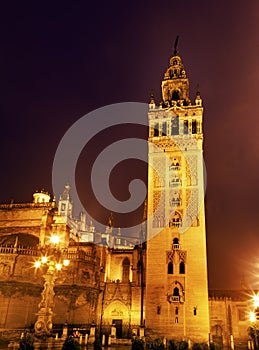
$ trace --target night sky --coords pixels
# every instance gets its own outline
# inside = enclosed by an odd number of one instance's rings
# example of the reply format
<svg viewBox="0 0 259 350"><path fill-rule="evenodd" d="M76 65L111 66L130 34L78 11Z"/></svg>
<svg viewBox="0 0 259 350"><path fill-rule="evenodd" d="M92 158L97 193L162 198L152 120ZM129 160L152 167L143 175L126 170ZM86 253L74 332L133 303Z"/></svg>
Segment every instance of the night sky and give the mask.
<svg viewBox="0 0 259 350"><path fill-rule="evenodd" d="M43 188L52 194L51 176L53 159L60 140L71 125L85 114L109 104L128 101L148 103L153 88L157 104L161 101L160 84L171 55L176 35L180 36L178 48L190 82L190 97L194 100L196 87L199 83L204 109L204 152L207 174L206 209L209 281L210 288L240 288L240 281L244 278L251 287L259 288L259 137L259 115L258 110L259 92L259 4L257 0L239 1L211 1L205 0L151 1L133 2L97 1L93 3L84 1L72 2L12 2L1 6L0 35L1 39L0 72L0 83L1 149L0 202L31 202L33 192ZM89 197L84 193L89 205Z"/></svg>

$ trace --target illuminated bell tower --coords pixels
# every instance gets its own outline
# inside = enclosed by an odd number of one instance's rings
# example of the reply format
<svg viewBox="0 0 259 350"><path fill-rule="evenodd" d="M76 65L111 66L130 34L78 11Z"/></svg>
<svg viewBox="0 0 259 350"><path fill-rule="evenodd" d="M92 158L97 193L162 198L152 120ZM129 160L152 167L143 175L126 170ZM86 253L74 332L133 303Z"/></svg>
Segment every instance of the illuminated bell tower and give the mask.
<svg viewBox="0 0 259 350"><path fill-rule="evenodd" d="M155 336L165 336L169 339L182 339L198 342L208 341L209 328L208 294L207 271L206 240L204 202L203 145L202 120L203 116L202 100L198 91L193 105L189 98L189 82L181 58L178 53L176 40L175 48L162 82L162 102L158 108L152 95L149 107L149 162L148 185L148 216L145 314L146 333Z"/></svg>
<svg viewBox="0 0 259 350"><path fill-rule="evenodd" d="M64 189L63 193L60 197L58 205L58 211L61 216L67 221L68 219L72 217L72 205L70 193L70 186L67 184Z"/></svg>

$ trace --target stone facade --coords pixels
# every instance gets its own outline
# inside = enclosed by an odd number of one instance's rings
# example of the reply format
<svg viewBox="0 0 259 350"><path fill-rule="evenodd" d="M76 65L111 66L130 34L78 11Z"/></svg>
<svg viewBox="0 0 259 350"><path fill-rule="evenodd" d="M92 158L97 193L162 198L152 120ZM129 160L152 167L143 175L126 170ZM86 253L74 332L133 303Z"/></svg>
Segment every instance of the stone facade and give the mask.
<svg viewBox="0 0 259 350"><path fill-rule="evenodd" d="M111 237L114 241L114 246L110 247L80 240L75 240L75 235L59 214L58 208L53 201L45 203L9 204L0 205L0 315L0 331L29 328L33 326L37 319L38 305L40 304L44 281L41 269L35 270L34 263L42 253L41 241L46 243L53 230L58 231L64 238L65 245L62 249L71 262L65 270L58 273L54 289L55 293L53 308L53 326L65 324L66 320L71 327L79 327L89 332L92 323L96 324L98 332L109 335L113 323L116 328L117 337L130 337L133 332L137 333L141 324L145 322L148 304L155 303L155 321L161 316L165 305L170 307L174 317L179 317L177 327L182 328L183 306L180 302L168 301L168 295L164 294L167 303L157 302L159 295L154 292L150 301L144 300L144 293L146 278L146 246L138 244L134 246L122 237L118 238ZM248 337L247 330L249 324L248 315L250 308L249 291L218 291L209 291L208 299L210 322L210 340L220 345L230 345L232 335L236 345L243 346L247 344ZM173 268L180 269L180 262L186 257L186 250L182 249L181 242L171 250L165 248L166 255L163 261L159 255L154 259L154 270L156 271L160 261L164 264L170 261L174 262ZM158 335L155 327L150 327L146 322L146 336L153 338ZM184 334L173 331L166 334L167 338L183 338ZM177 280L180 285L184 285L185 281L184 277L177 273ZM156 238L158 246L163 247L159 234ZM174 277L169 274L166 282L171 283ZM195 318L193 305L189 303L193 318ZM96 232L96 239L100 240L101 235ZM176 307L179 307L177 316L175 313ZM197 307L197 314L201 310Z"/></svg>
<svg viewBox="0 0 259 350"><path fill-rule="evenodd" d="M73 323L90 323L96 320L96 311L98 304L102 274L100 270L100 257L104 248L96 245L92 242L87 243L74 240L74 236L66 222L59 213L54 202L44 201L39 202L33 201L35 203L0 205L0 315L0 328L18 328L29 327L36 322L36 315L41 298L41 294L44 283L44 276L47 268L35 269L34 262L47 253L50 237L54 234L58 234L61 239L59 250L54 253L70 260L70 265L58 273L55 283L55 301L53 311L53 322L62 324L67 321Z"/></svg>
<svg viewBox="0 0 259 350"><path fill-rule="evenodd" d="M248 336L247 329L251 324L249 320L249 313L252 309L251 300L252 291L246 290L244 289L239 291L227 290L209 290L210 330L210 339L217 344L231 346L231 340L232 338L236 348L246 348L248 344Z"/></svg>

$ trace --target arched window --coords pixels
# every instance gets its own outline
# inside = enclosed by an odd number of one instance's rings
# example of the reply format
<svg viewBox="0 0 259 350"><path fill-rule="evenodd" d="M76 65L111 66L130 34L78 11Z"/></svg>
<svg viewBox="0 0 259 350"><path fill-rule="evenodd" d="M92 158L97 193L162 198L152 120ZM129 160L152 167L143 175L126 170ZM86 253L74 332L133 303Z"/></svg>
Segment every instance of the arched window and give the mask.
<svg viewBox="0 0 259 350"><path fill-rule="evenodd" d="M168 274L173 274L173 263L170 261L168 264Z"/></svg>
<svg viewBox="0 0 259 350"><path fill-rule="evenodd" d="M177 115L174 119L173 117L172 124L171 135L178 135L179 133L179 118Z"/></svg>
<svg viewBox="0 0 259 350"><path fill-rule="evenodd" d="M170 165L169 170L180 170L180 164L178 159L176 158L174 158Z"/></svg>
<svg viewBox="0 0 259 350"><path fill-rule="evenodd" d="M128 258L127 257L123 260L122 265L122 282L128 282L129 280L130 264L130 262Z"/></svg>
<svg viewBox="0 0 259 350"><path fill-rule="evenodd" d="M172 94L172 100L177 101L181 98L180 97L179 91L175 90L174 90ZM175 70L174 73L177 74L177 70Z"/></svg>
<svg viewBox="0 0 259 350"><path fill-rule="evenodd" d="M179 288L177 287L175 287L173 292L173 296L178 296L179 297L180 296L179 292Z"/></svg>
<svg viewBox="0 0 259 350"><path fill-rule="evenodd" d="M184 120L184 134L188 134L188 120Z"/></svg>
<svg viewBox="0 0 259 350"><path fill-rule="evenodd" d="M196 120L192 120L192 134L196 134L197 132L197 124Z"/></svg>
<svg viewBox="0 0 259 350"><path fill-rule="evenodd" d="M168 293L168 298L166 299L170 302L169 303L179 302L183 302L184 300L184 292L183 287L181 283L177 281L174 282L174 287L171 292Z"/></svg>
<svg viewBox="0 0 259 350"><path fill-rule="evenodd" d="M179 273L181 274L185 274L185 264L182 260L179 265Z"/></svg>
<svg viewBox="0 0 259 350"><path fill-rule="evenodd" d="M173 240L173 244L179 244L179 238L175 237Z"/></svg>
<svg viewBox="0 0 259 350"><path fill-rule="evenodd" d="M179 213L177 212L176 211L173 217L169 222L169 227L180 227L181 225L181 217Z"/></svg>
<svg viewBox="0 0 259 350"><path fill-rule="evenodd" d="M166 136L167 134L167 123L165 122L163 122L162 127L162 136Z"/></svg>
<svg viewBox="0 0 259 350"><path fill-rule="evenodd" d="M180 248L179 245L179 240L176 236L173 240L172 248L175 250L176 250Z"/></svg>
<svg viewBox="0 0 259 350"><path fill-rule="evenodd" d="M159 124L158 123L154 125L154 137L158 137L159 135Z"/></svg>

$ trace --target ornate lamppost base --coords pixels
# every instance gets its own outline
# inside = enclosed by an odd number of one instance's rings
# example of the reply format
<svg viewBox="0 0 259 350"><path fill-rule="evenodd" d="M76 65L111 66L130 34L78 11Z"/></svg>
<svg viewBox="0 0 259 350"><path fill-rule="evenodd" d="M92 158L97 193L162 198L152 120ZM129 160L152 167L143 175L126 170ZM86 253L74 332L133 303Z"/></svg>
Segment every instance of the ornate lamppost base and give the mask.
<svg viewBox="0 0 259 350"><path fill-rule="evenodd" d="M36 336L47 335L47 336L51 334L52 330L52 325L53 327L52 320L52 314L47 315L45 314L43 315L38 315L38 318L34 326Z"/></svg>

